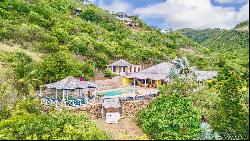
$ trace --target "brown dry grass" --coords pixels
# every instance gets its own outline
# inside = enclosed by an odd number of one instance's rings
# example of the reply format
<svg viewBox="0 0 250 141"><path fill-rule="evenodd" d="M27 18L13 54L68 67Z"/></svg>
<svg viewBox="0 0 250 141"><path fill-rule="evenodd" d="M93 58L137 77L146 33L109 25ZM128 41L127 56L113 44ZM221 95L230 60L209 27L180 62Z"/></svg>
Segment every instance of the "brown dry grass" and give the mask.
<svg viewBox="0 0 250 141"><path fill-rule="evenodd" d="M135 122L134 118L130 118L126 117L127 118L122 118L120 119L118 124L106 124L104 120L105 119L99 119L95 120L95 122L97 125L97 127L105 131L111 135L113 139L118 140L147 140L149 139L137 125Z"/></svg>
<svg viewBox="0 0 250 141"><path fill-rule="evenodd" d="M42 57L44 54L31 51L30 50L21 48L19 45L15 45L11 46L3 43L0 43L0 50L2 50L8 52L15 52L19 51L24 53L30 56L31 56L34 61L39 62L42 60Z"/></svg>

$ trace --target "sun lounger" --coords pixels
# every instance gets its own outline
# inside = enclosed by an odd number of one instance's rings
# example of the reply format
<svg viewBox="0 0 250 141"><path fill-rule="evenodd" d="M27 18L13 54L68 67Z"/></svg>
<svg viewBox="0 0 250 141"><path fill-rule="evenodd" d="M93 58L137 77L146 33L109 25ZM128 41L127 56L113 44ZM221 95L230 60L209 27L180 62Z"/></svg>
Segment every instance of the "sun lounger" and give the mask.
<svg viewBox="0 0 250 141"><path fill-rule="evenodd" d="M66 100L66 105L69 106L73 106L73 100L68 100L67 102Z"/></svg>
<svg viewBox="0 0 250 141"><path fill-rule="evenodd" d="M130 96L126 98L129 100L134 100L134 97Z"/></svg>
<svg viewBox="0 0 250 141"><path fill-rule="evenodd" d="M84 105L87 104L87 99L83 98L78 98L80 99L76 99L80 101L80 105Z"/></svg>
<svg viewBox="0 0 250 141"><path fill-rule="evenodd" d="M149 95L150 97L154 97L154 94L150 93Z"/></svg>
<svg viewBox="0 0 250 141"><path fill-rule="evenodd" d="M73 102L73 106L76 107L80 106L81 105L81 101L79 100L74 100Z"/></svg>
<svg viewBox="0 0 250 141"><path fill-rule="evenodd" d="M143 95L137 96L137 99L140 100L144 100L145 98L145 96Z"/></svg>

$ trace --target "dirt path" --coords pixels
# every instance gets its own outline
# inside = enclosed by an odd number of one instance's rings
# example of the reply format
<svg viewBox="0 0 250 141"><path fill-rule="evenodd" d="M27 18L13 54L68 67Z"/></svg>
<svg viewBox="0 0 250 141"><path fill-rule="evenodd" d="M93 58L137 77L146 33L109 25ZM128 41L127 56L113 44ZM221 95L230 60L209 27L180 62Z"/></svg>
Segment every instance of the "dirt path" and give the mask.
<svg viewBox="0 0 250 141"><path fill-rule="evenodd" d="M118 124L106 124L104 120L105 119L99 119L95 120L97 127L107 132L108 133L110 133L113 138L113 139L118 140L148 140L148 138L139 127L135 123L133 118L121 118Z"/></svg>
<svg viewBox="0 0 250 141"><path fill-rule="evenodd" d="M25 49L23 49L19 46L18 45L10 46L6 44L0 43L0 50L2 50L8 52L14 52L19 51L24 53L32 57L33 60L37 62L41 61L41 59L43 55L43 54L35 52Z"/></svg>

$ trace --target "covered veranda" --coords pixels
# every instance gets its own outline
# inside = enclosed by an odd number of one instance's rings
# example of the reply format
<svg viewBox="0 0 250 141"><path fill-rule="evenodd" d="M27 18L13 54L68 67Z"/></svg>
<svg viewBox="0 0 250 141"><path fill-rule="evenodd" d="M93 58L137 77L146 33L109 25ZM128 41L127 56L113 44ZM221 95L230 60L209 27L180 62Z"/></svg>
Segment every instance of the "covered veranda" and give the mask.
<svg viewBox="0 0 250 141"><path fill-rule="evenodd" d="M173 66L173 64L166 62L162 62L164 63L161 63L146 69L139 72L130 74L123 77L123 86L126 86L130 85L135 86L157 88L161 85L170 82L169 76L171 69Z"/></svg>
<svg viewBox="0 0 250 141"><path fill-rule="evenodd" d="M95 84L88 81L81 81L71 76L68 77L58 82L57 82L44 85L40 86L40 90L39 95L41 97L41 101L43 105L49 106L62 107L76 107L85 105L89 103L90 101L95 99L95 90L97 87Z"/></svg>
<svg viewBox="0 0 250 141"><path fill-rule="evenodd" d="M148 88L157 88L162 85L167 83L170 81L164 76L165 77L158 75L160 74L156 74L146 75L142 73L140 74L137 73L137 74L132 75L124 77L122 82L124 86L128 86L128 85L136 87L134 86L136 86Z"/></svg>

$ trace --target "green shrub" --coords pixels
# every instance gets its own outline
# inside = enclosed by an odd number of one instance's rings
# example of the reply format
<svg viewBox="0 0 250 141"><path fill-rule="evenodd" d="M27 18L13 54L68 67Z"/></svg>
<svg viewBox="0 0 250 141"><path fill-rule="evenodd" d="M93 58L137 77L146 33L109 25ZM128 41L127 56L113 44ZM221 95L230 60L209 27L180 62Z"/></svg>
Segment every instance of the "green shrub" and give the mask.
<svg viewBox="0 0 250 141"><path fill-rule="evenodd" d="M5 140L44 140L94 140L111 139L105 132L99 130L96 126L85 114L81 113L76 113L68 111L53 111L46 114L36 114L24 113L15 115L8 119L0 121L0 139Z"/></svg>
<svg viewBox="0 0 250 141"><path fill-rule="evenodd" d="M81 74L83 67L83 63L82 63L73 57L71 56L73 55L66 51L60 51L56 53L48 55L39 65L38 71L39 79L43 81L42 82L46 83L50 82L54 82L65 78L71 75L77 77L79 77Z"/></svg>
<svg viewBox="0 0 250 141"><path fill-rule="evenodd" d="M143 130L145 132L151 136L151 138L158 140L185 140L197 138L201 130L200 127L200 115L197 111L193 109L191 101L181 95L177 94L165 95L163 94L158 97L151 103L150 103L146 109L143 109L138 113L137 118L139 125Z"/></svg>
<svg viewBox="0 0 250 141"><path fill-rule="evenodd" d="M104 71L104 76L107 77L109 77L110 78L114 76L113 72L111 71L113 70L107 69Z"/></svg>
<svg viewBox="0 0 250 141"><path fill-rule="evenodd" d="M215 84L215 86L218 90L219 94L218 96L219 98L215 103L214 113L212 114L211 121L212 128L221 135L223 139L229 139L227 140L236 139L240 139L245 140L249 139L249 105L246 101L249 94L248 88L248 85L245 79L242 79L242 76L236 72L231 70L230 67L227 66L219 73L218 80Z"/></svg>

